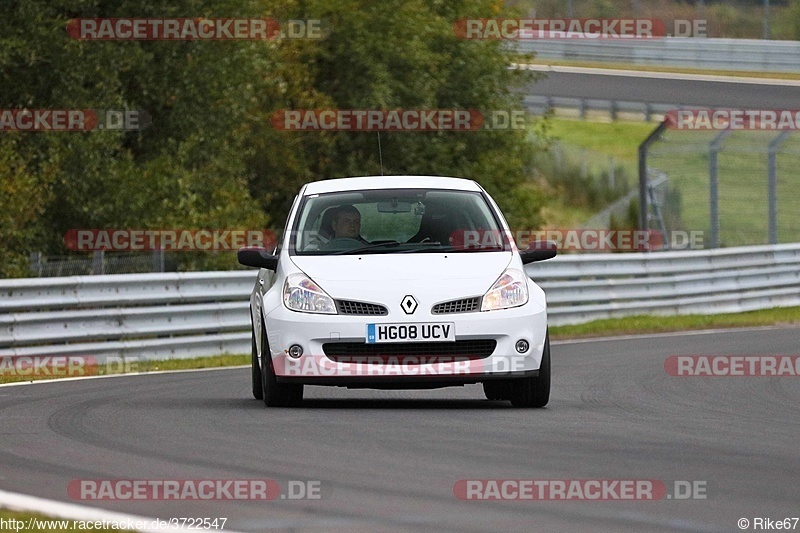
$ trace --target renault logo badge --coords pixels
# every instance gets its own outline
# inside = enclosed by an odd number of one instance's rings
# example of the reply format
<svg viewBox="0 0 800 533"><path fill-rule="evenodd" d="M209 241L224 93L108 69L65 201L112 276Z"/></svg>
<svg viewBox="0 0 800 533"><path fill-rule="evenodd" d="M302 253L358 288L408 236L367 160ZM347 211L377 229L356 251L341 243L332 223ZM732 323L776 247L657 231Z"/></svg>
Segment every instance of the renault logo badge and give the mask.
<svg viewBox="0 0 800 533"><path fill-rule="evenodd" d="M401 307L406 314L413 314L419 305L412 295L407 295L403 297L401 303Z"/></svg>

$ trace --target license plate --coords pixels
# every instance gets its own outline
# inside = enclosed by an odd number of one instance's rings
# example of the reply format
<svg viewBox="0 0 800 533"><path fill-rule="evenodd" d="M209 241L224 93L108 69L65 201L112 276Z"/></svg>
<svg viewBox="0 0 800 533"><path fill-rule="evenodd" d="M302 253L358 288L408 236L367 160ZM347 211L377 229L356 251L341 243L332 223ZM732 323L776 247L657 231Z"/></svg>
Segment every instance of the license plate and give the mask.
<svg viewBox="0 0 800 533"><path fill-rule="evenodd" d="M455 341L455 330L454 323L400 323L396 324L367 324L366 343L409 342Z"/></svg>

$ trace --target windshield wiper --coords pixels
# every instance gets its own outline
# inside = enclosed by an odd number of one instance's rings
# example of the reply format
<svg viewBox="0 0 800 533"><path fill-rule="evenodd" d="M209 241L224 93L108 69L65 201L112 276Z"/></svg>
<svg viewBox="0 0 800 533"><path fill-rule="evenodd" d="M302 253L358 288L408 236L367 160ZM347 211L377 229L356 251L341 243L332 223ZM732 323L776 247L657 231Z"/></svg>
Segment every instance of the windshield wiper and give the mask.
<svg viewBox="0 0 800 533"><path fill-rule="evenodd" d="M398 242L386 242L373 244L353 249L337 251L329 255L341 255L356 254L382 248L394 248L402 246L412 246L412 248L406 250L398 251L399 254L411 253L428 252L434 249L438 252L473 252L496 251L504 251L503 245L485 246L474 249L465 248L462 246L454 246L436 241L434 242L404 243Z"/></svg>
<svg viewBox="0 0 800 533"><path fill-rule="evenodd" d="M370 250L381 248L388 248L400 246L403 243L395 242L384 242L369 245L353 249L343 250L335 252L329 255L338 255L355 254Z"/></svg>
<svg viewBox="0 0 800 533"><path fill-rule="evenodd" d="M419 243L425 245L432 245L440 247L434 250L425 247L406 250L397 253L414 253L435 251L436 252L457 252L470 253L494 251L505 251L503 245L485 246L474 248L469 248L462 246L457 246L447 245L437 242L431 243Z"/></svg>
<svg viewBox="0 0 800 533"><path fill-rule="evenodd" d="M431 247L438 247L437 251L449 251L457 249L449 244L446 245L437 241L434 242L408 243L406 244L412 244L416 247L411 249L398 252L401 253L413 253L429 251Z"/></svg>

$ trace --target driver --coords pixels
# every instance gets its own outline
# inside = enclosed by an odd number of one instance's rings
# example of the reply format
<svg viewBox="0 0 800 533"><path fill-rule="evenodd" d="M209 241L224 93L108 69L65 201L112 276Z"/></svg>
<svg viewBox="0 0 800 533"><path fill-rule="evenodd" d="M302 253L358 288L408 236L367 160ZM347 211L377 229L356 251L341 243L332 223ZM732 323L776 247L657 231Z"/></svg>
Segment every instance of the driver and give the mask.
<svg viewBox="0 0 800 533"><path fill-rule="evenodd" d="M333 237L335 239L347 238L352 239L363 240L360 235L361 216L359 210L352 205L343 205L338 208L332 221Z"/></svg>
<svg viewBox="0 0 800 533"><path fill-rule="evenodd" d="M361 215L357 208L352 205L342 205L337 208L331 222L331 227L333 231L332 240L325 244L329 245L337 239L352 239L367 245L369 243L360 236L361 222ZM324 246L323 249L331 248L331 246Z"/></svg>

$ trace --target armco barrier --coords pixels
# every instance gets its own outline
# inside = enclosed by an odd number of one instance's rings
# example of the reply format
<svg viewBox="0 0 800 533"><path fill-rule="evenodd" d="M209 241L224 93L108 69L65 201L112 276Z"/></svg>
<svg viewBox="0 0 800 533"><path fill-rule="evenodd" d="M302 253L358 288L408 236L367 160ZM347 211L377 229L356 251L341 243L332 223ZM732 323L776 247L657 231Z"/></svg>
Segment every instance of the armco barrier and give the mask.
<svg viewBox="0 0 800 533"><path fill-rule="evenodd" d="M800 68L800 41L790 41L710 38L664 38L660 39L543 39L521 40L514 43L520 52L535 52L537 59L563 59L577 61L623 63L633 65L668 66L701 69L777 72L798 72Z"/></svg>
<svg viewBox="0 0 800 533"><path fill-rule="evenodd" d="M255 281L256 271L143 274L0 280L0 355L90 355L102 362L107 356L147 359L185 358L224 353L249 353L250 345L248 297ZM566 254L549 261L527 265L526 272L547 291L549 322L554 325L583 322L603 318L648 314L664 315L693 313L706 314L800 305L800 244L777 245L697 251L623 254Z"/></svg>

